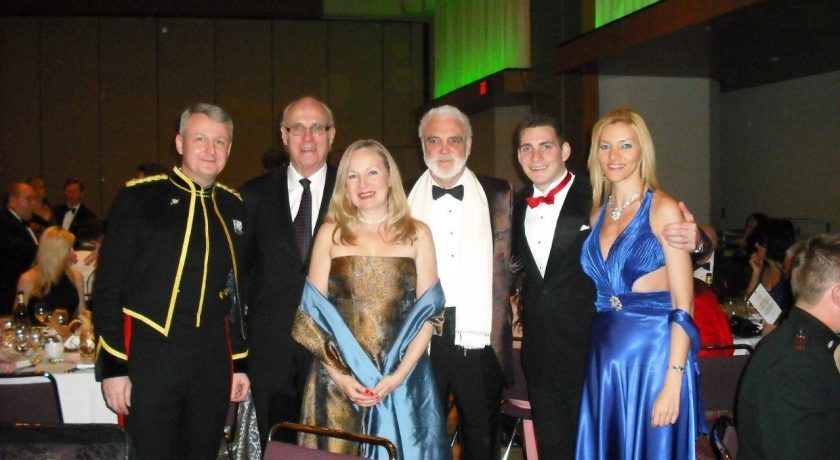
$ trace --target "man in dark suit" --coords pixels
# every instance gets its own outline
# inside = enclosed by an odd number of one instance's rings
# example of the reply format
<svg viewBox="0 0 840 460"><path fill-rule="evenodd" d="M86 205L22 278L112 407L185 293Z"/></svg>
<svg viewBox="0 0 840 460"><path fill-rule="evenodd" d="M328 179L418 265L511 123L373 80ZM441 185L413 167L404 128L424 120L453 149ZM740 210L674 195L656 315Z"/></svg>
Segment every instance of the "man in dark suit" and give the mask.
<svg viewBox="0 0 840 460"><path fill-rule="evenodd" d="M76 246L82 243L82 236L93 233L85 226L96 225L97 215L81 202L84 195L84 185L79 178L71 178L66 181L64 188L64 193L65 203L55 206L53 210L56 221L64 229L68 230L76 236Z"/></svg>
<svg viewBox="0 0 840 460"><path fill-rule="evenodd" d="M590 278L583 272L580 263L580 254L583 243L590 233L590 217L592 209L592 191L586 176L578 177L566 169L565 162L571 154L571 148L554 118L537 114L526 117L520 124L517 133L517 159L532 183L516 193L513 206L513 249L515 265L521 267L520 316L523 329L522 358L532 410L540 458L573 458L590 328L595 312L594 302L595 290ZM700 238L690 213L683 207L687 222L669 224L662 234L671 246L693 252Z"/></svg>
<svg viewBox="0 0 840 460"><path fill-rule="evenodd" d="M11 314L19 276L31 267L37 251L37 240L34 234L26 224L31 217L35 200L35 190L25 182L13 182L7 189L4 207L0 216L0 304L0 314L6 315Z"/></svg>
<svg viewBox="0 0 840 460"><path fill-rule="evenodd" d="M413 217L423 220L432 230L438 264L438 272L446 298L444 334L432 337L430 357L439 397L445 410L449 394L454 394L459 416L459 431L463 443L462 459L496 459L499 454L499 403L503 386L511 376L510 231L512 189L508 181L476 175L465 166L471 148L472 132L468 117L455 107L443 106L428 111L420 121L419 134L428 171L405 188L411 191L408 198Z"/></svg>
<svg viewBox="0 0 840 460"><path fill-rule="evenodd" d="M311 241L327 212L335 181L335 170L325 164L335 133L333 115L325 103L310 97L305 97L291 103L285 108L280 126L282 141L289 155L289 165L267 173L246 183L240 188L247 208L250 232L247 253L247 268L248 288L244 298L248 304L249 370L261 439L265 442L270 427L279 421L299 421L302 391L311 361L311 355L291 338L291 329L308 271ZM294 442L294 433L280 433L285 440Z"/></svg>
<svg viewBox="0 0 840 460"><path fill-rule="evenodd" d="M837 458L840 447L840 353L838 334L840 330L840 235L819 235L806 242L797 250L793 263L792 284L796 305L779 327L762 340L748 363L740 384L737 401L738 459L818 459Z"/></svg>

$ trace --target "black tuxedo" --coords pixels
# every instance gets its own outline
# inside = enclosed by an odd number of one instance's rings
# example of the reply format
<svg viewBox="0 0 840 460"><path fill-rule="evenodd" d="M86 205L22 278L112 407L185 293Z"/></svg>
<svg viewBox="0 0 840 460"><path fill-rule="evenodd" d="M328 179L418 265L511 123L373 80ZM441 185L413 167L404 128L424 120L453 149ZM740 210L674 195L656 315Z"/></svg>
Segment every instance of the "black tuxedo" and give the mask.
<svg viewBox="0 0 840 460"><path fill-rule="evenodd" d="M248 306L249 372L261 436L264 441L272 424L282 421L299 421L302 390L311 360L311 354L291 339L291 329L307 275L311 251L302 261L295 237L287 183L287 168L283 167L247 182L240 190L247 209L248 235L245 300ZM335 183L335 169L328 167L325 185L315 230L315 235L326 214Z"/></svg>
<svg viewBox="0 0 840 460"><path fill-rule="evenodd" d="M493 243L492 324L490 338L491 346L478 350L466 350L454 344L454 325L443 326L448 333L432 337L430 358L438 392L445 405L450 392L454 394L459 413L460 431L464 447L462 458L492 459L498 457L498 432L500 419L498 405L504 384L512 379L511 363L512 343L510 293L511 283L510 263L511 257L511 211L512 189L508 182L501 179L476 175L487 199ZM416 180L405 183L405 189L410 192L415 186ZM446 320L450 323L453 317Z"/></svg>
<svg viewBox="0 0 840 460"><path fill-rule="evenodd" d="M17 284L20 275L31 267L37 251L37 245L27 229L26 224L13 215L6 207L0 213L0 314L5 315L11 314L11 310L14 302Z"/></svg>
<svg viewBox="0 0 840 460"><path fill-rule="evenodd" d="M594 300L595 291L592 281L582 270L580 260L582 244L590 233L589 222L592 203L591 190L585 176L578 175L572 184L558 217L544 278L540 274L525 235L526 198L532 195L534 186L528 185L515 195L513 208L514 260L524 268L520 301L520 314L523 327L522 362L526 378L541 458L573 458L590 328L595 313Z"/></svg>
<svg viewBox="0 0 840 460"><path fill-rule="evenodd" d="M98 232L84 226L91 225L98 219L97 215L82 203L81 203L76 211L73 219L68 229L72 233L77 237L76 243L77 247L81 243L79 231L82 237L93 235L97 235ZM57 225L61 226L65 215L69 208L66 203L53 206L54 219Z"/></svg>

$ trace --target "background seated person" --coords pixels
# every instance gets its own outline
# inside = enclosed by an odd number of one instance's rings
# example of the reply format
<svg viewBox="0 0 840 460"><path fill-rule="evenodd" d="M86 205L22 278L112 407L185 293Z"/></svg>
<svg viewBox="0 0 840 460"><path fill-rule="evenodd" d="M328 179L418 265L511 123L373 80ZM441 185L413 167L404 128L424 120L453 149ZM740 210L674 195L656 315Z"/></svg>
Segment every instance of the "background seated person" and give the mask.
<svg viewBox="0 0 840 460"><path fill-rule="evenodd" d="M17 290L23 292L24 301L28 303L30 312L34 312L35 307L42 303L50 313L57 308L66 308L72 318L87 309L84 297L82 274L70 266L77 259L73 249L75 238L72 233L57 226L52 226L45 229L40 239L34 266L20 276Z"/></svg>
<svg viewBox="0 0 840 460"><path fill-rule="evenodd" d="M760 284L766 289L782 310L783 318L790 309L793 302L789 280L785 275L783 268L786 250L794 243L794 229L792 224L789 220L777 219L769 219L764 224L757 226L748 239L749 263L751 274L744 296L749 297Z"/></svg>

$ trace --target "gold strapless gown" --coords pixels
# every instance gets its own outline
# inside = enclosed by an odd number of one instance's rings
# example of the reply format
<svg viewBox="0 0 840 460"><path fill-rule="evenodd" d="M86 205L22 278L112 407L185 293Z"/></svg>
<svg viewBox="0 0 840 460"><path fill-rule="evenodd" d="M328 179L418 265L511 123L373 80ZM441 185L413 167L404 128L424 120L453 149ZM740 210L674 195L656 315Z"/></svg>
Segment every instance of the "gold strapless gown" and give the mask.
<svg viewBox="0 0 840 460"><path fill-rule="evenodd" d="M411 308L416 298L416 270L413 258L400 257L343 256L332 259L327 297L336 308L356 339L379 369L401 326L403 314ZM316 355L304 390L301 423L360 433L364 432L365 409L358 410L338 386L331 380L324 367L324 362L347 373L347 368L341 360L335 343L303 313L298 312L292 334L294 339ZM354 455L358 454L358 443L332 438L300 434L299 445ZM441 315L431 321L440 334L443 320Z"/></svg>

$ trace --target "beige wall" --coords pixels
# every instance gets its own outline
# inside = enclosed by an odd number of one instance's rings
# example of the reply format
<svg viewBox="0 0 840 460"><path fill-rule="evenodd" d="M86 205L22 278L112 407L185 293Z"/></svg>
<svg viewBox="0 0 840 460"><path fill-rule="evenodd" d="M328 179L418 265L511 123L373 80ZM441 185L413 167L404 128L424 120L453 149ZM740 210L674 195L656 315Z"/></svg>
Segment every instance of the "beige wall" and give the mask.
<svg viewBox="0 0 840 460"><path fill-rule="evenodd" d="M771 216L793 218L812 218L830 222L832 231L840 231L840 123L840 71L721 94L721 206L727 210L723 223L726 228L742 228L745 218L754 211L761 211Z"/></svg>
<svg viewBox="0 0 840 460"><path fill-rule="evenodd" d="M414 112L426 99L424 25L419 23L331 21L293 21L163 18L1 17L0 22L0 181L3 185L36 173L45 176L52 203L60 202L62 184L67 177L78 176L86 183L86 203L98 212L106 210L119 187L134 174L136 164L155 161L171 166L176 160L173 144L179 114L187 104L200 101L217 103L229 111L235 122L233 153L221 180L235 187L261 172L260 155L269 148L278 146L276 128L283 106L303 94L312 94L326 101L334 111L337 125L336 151L359 138L375 138L397 151L401 165L419 171Z"/></svg>
<svg viewBox="0 0 840 460"><path fill-rule="evenodd" d="M515 159L515 150L513 146L513 137L515 128L518 124L529 112L529 105L497 107L470 116L473 133L472 151L468 165L475 173L506 179L512 184L514 191L518 190L523 184L522 176L519 172L519 166Z"/></svg>
<svg viewBox="0 0 840 460"><path fill-rule="evenodd" d="M642 77L600 76L599 81L599 111L601 117L616 107L630 107L642 114L652 135L656 149L657 175L662 189L686 203L699 222L710 222L711 214L710 188L711 174L711 151L715 142L716 129L713 123L717 115L712 111L717 107L718 85L713 80L696 78Z"/></svg>

